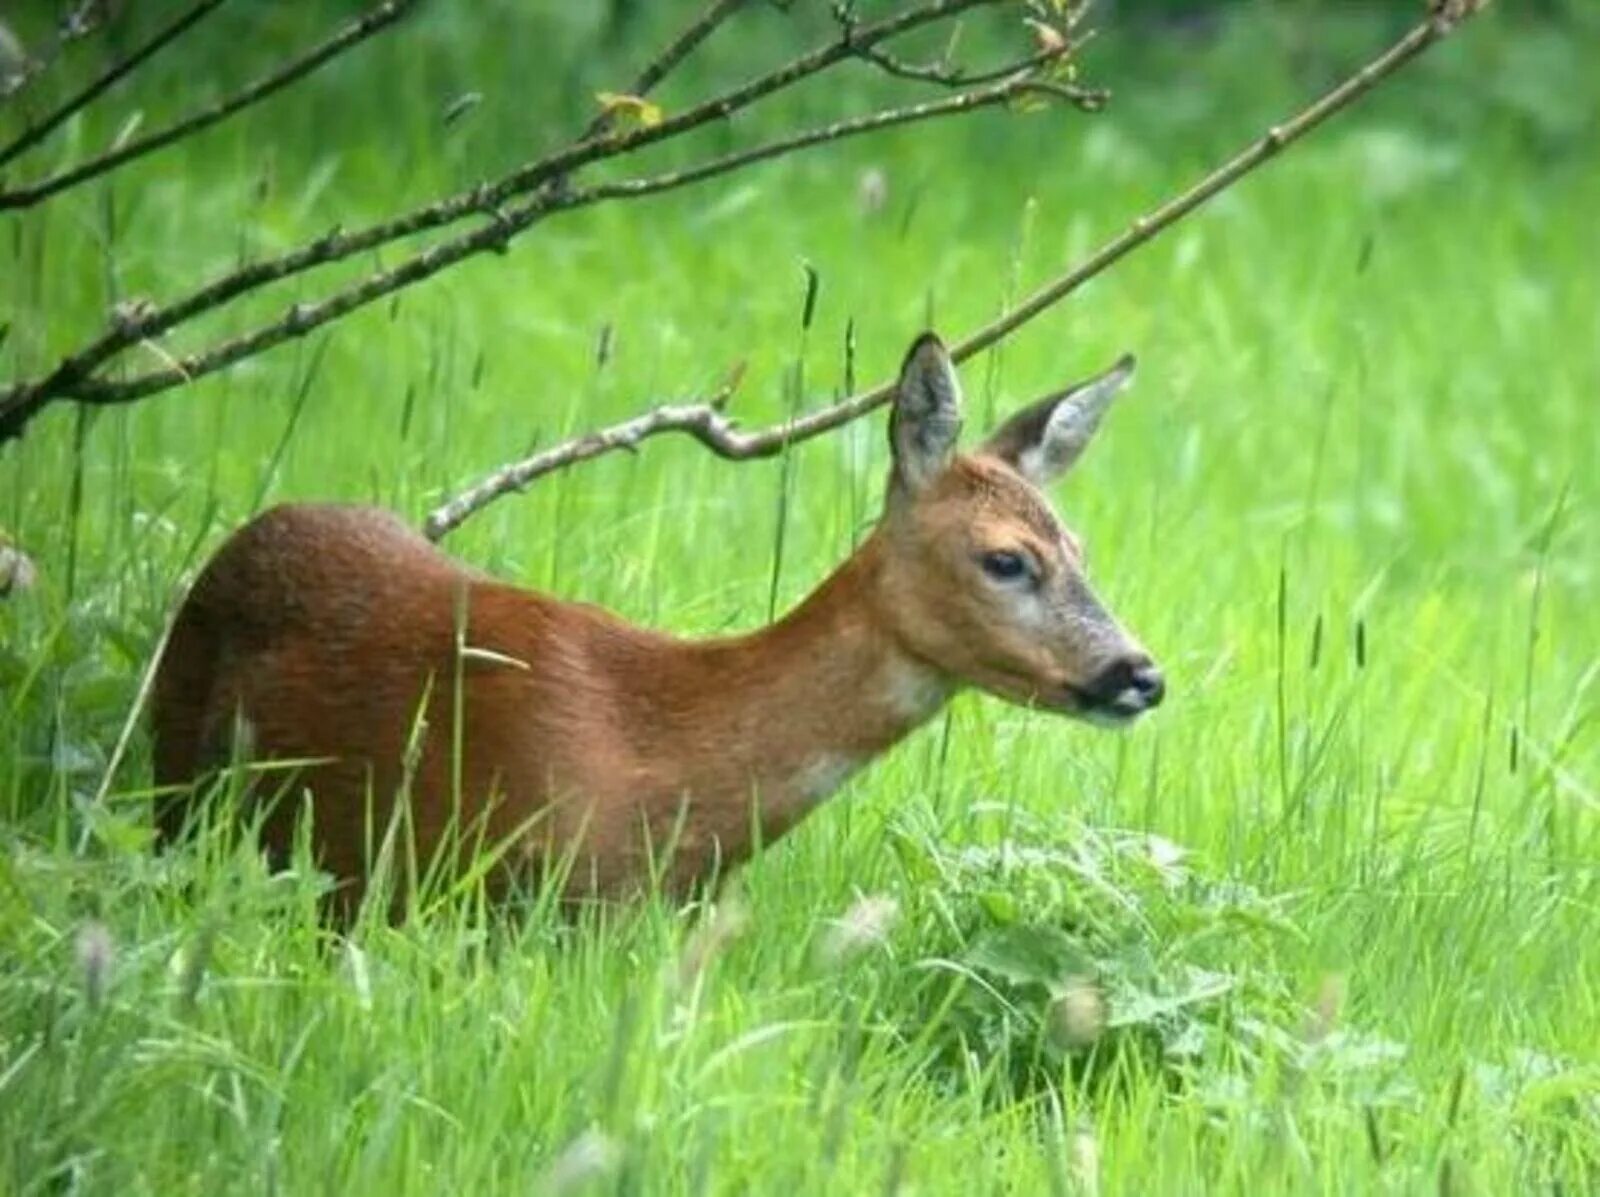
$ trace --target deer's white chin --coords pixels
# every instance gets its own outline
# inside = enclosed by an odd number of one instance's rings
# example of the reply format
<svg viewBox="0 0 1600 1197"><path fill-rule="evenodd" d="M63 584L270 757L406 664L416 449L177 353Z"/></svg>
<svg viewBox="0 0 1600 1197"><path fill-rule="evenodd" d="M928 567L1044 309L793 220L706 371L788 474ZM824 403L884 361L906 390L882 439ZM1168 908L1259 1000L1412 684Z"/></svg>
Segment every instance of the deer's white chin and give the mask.
<svg viewBox="0 0 1600 1197"><path fill-rule="evenodd" d="M1067 700L1057 705L1056 709L1069 716L1099 727L1113 729L1126 728L1152 708L1141 696L1126 690L1110 702L1098 701L1074 687L1068 687Z"/></svg>
<svg viewBox="0 0 1600 1197"><path fill-rule="evenodd" d="M1135 722L1146 712L1145 708L1132 709L1114 706L1088 706L1079 708L1073 713L1080 719L1095 726L1114 730L1128 727Z"/></svg>

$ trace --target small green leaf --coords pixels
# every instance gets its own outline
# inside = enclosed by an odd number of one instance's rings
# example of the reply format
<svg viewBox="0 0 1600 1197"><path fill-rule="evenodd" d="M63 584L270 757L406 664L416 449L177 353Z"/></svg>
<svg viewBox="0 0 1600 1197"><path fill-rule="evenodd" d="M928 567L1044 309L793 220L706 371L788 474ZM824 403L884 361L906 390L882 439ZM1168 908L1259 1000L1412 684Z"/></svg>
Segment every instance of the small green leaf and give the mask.
<svg viewBox="0 0 1600 1197"><path fill-rule="evenodd" d="M1015 923L1018 917L1018 909L1016 899L1011 893L1001 890L989 890L980 894L978 899L986 914L997 923L1009 925Z"/></svg>
<svg viewBox="0 0 1600 1197"><path fill-rule="evenodd" d="M1053 926L1033 924L1021 924L993 928L979 935L967 950L964 961L971 967L1018 984L1039 984L1048 988L1072 975L1092 975L1095 970L1089 958L1066 933Z"/></svg>

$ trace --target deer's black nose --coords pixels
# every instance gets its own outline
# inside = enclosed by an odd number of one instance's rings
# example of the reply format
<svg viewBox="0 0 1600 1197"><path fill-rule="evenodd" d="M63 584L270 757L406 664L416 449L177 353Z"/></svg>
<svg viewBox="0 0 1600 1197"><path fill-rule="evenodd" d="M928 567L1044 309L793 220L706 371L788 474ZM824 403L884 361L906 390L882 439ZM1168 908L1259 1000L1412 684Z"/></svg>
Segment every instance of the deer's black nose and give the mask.
<svg viewBox="0 0 1600 1197"><path fill-rule="evenodd" d="M1089 691L1096 703L1111 713L1131 715L1153 708L1161 703L1165 690L1164 677L1149 658L1141 654L1118 659L1103 671L1092 684Z"/></svg>
<svg viewBox="0 0 1600 1197"><path fill-rule="evenodd" d="M1165 692L1165 684L1163 674L1151 663L1147 663L1133 670L1131 684L1134 691L1139 694L1147 708L1153 708L1161 703Z"/></svg>

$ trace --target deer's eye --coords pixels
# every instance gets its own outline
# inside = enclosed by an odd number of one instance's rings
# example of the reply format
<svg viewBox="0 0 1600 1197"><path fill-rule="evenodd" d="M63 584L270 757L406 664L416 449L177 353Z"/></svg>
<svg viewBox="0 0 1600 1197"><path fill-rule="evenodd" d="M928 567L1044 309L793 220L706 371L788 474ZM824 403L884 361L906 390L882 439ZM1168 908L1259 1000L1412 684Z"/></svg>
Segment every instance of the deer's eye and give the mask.
<svg viewBox="0 0 1600 1197"><path fill-rule="evenodd" d="M1014 581L1029 576L1031 572L1029 562L1024 555L1011 551L993 551L982 554L980 564L985 573L991 578L1002 581Z"/></svg>

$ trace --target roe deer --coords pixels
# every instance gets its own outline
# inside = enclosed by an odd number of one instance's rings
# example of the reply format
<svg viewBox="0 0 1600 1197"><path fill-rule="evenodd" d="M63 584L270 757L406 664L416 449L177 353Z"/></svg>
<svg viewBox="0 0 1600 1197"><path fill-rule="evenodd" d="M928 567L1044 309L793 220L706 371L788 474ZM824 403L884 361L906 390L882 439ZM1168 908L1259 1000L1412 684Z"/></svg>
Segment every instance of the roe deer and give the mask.
<svg viewBox="0 0 1600 1197"><path fill-rule="evenodd" d="M456 826L501 846L500 881L569 854L568 894L616 894L639 885L667 845L663 883L679 891L782 835L857 769L931 717L959 687L971 685L1017 703L1107 722L1127 722L1162 700L1162 675L1090 592L1079 546L1038 489L1073 464L1133 369L1133 359L1019 412L971 455L958 455L960 387L941 341L925 333L907 353L890 416L892 466L884 512L868 539L810 596L779 622L744 636L689 642L633 627L605 612L504 584L456 562L387 512L350 506L296 505L269 510L227 540L197 579L176 617L154 687L155 781L176 787L229 760L235 732L254 758L301 761L293 792L264 814L266 848L280 861L289 852L298 807L308 802L318 862L359 899L370 854L398 802L407 803L418 859L427 860ZM169 838L183 826L193 790L170 790L158 808L159 830Z"/></svg>

